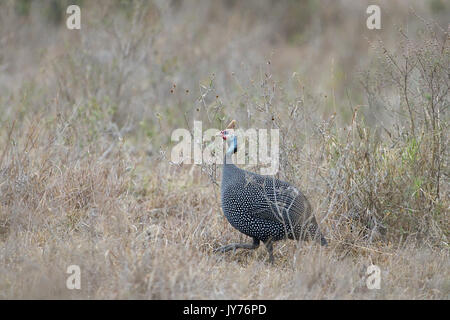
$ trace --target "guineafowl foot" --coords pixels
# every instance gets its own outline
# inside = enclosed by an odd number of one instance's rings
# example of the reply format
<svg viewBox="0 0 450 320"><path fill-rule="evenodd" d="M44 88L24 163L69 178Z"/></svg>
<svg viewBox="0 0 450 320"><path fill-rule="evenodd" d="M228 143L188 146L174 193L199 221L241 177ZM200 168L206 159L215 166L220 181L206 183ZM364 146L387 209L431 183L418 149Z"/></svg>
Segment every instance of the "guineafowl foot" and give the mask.
<svg viewBox="0 0 450 320"><path fill-rule="evenodd" d="M259 240L254 238L252 244L240 243L234 243L220 247L214 250L214 252L221 252L223 253L231 250L235 251L235 250L240 248L243 249L247 249L251 250L256 249L259 247Z"/></svg>

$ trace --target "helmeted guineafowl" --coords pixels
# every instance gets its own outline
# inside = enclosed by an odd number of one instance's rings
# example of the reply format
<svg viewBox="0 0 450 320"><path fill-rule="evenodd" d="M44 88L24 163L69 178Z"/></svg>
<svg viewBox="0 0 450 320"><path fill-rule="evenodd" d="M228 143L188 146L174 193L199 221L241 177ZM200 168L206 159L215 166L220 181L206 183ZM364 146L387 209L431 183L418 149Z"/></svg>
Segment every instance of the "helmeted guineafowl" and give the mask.
<svg viewBox="0 0 450 320"><path fill-rule="evenodd" d="M314 239L320 241L321 245L327 246L327 242L321 233L315 218L311 211L311 206L308 200L298 189L287 182L281 181L271 176L264 176L241 169L232 163L232 156L237 150L237 138L234 134L235 120L233 120L227 128L218 134L228 143L228 149L224 158L221 192L222 207L224 214L231 225L244 234L253 238L253 244L233 243L214 250L224 252L238 248L249 249L257 249L261 240L264 243L269 253L269 261L273 264L273 242L286 238L300 240Z"/></svg>

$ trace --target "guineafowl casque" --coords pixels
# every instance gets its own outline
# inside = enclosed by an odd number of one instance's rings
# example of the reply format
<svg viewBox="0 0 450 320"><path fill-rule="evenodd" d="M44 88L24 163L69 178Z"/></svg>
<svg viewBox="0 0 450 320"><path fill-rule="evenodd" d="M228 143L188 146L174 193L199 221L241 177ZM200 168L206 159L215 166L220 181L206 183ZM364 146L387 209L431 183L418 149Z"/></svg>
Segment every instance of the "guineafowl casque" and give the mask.
<svg viewBox="0 0 450 320"><path fill-rule="evenodd" d="M271 176L264 176L241 169L232 163L232 156L237 150L237 138L233 133L236 122L234 119L226 129L217 134L227 141L228 148L224 159L221 192L222 209L227 219L232 226L244 234L253 238L253 244L235 243L218 248L214 252L224 252L240 248L245 249L254 249L258 248L261 240L265 245L269 254L269 261L273 264L273 242L284 239L306 240L313 239L320 241L321 245L326 246L327 242L320 231L316 220L311 211L311 206L308 200L297 188L286 182L277 179Z"/></svg>

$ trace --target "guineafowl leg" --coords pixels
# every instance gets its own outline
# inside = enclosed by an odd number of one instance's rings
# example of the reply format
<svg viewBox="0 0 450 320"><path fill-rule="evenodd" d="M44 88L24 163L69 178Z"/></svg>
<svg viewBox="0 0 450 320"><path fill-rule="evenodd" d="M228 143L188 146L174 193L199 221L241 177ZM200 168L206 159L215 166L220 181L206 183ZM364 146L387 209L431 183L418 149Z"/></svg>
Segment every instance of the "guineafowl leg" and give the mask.
<svg viewBox="0 0 450 320"><path fill-rule="evenodd" d="M251 249L249 250L255 249L259 247L259 240L255 238L253 238L253 242L252 244L240 243L234 243L220 247L214 250L214 252L226 252L231 250L235 250L239 248L246 249Z"/></svg>
<svg viewBox="0 0 450 320"><path fill-rule="evenodd" d="M274 263L273 250L273 241L270 239L264 243L269 254L269 261L272 265Z"/></svg>

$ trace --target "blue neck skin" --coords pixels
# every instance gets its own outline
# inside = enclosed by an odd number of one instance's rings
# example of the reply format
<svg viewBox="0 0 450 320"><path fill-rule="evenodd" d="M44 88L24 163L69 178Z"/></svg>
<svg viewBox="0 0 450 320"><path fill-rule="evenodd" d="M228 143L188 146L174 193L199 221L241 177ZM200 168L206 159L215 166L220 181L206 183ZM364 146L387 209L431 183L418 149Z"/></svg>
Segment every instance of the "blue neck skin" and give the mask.
<svg viewBox="0 0 450 320"><path fill-rule="evenodd" d="M225 164L232 164L232 156L237 150L237 137L235 136L234 135L232 139L229 143L229 147L226 153L225 160Z"/></svg>

